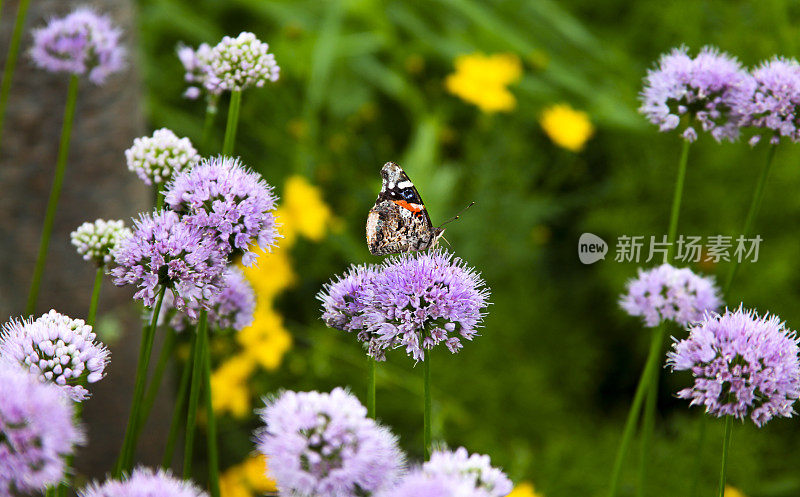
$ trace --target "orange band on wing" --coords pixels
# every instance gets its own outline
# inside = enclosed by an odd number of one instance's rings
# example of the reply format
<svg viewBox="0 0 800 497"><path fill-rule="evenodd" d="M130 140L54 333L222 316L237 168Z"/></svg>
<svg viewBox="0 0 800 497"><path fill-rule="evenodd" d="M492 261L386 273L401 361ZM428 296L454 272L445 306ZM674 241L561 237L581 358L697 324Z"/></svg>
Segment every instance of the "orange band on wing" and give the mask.
<svg viewBox="0 0 800 497"><path fill-rule="evenodd" d="M418 204L410 203L404 200L391 200L396 204L410 211L415 213L423 211L423 206Z"/></svg>

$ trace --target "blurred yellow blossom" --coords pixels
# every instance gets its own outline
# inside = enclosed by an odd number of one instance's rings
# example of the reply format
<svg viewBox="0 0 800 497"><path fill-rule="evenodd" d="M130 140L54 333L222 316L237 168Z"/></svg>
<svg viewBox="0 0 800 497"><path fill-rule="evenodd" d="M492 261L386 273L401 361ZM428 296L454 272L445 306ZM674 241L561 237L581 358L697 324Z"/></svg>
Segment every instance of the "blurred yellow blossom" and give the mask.
<svg viewBox="0 0 800 497"><path fill-rule="evenodd" d="M286 247L292 246L297 235L301 235L315 242L322 241L333 219L332 211L322 198L322 194L318 187L311 184L302 176L295 175L288 178L285 184L281 205L276 211L277 221L282 225L280 230L285 239L281 241L281 246Z"/></svg>
<svg viewBox="0 0 800 497"><path fill-rule="evenodd" d="M250 413L251 409L250 400L250 391L247 381L255 369L255 360L246 354L239 354L223 362L211 375L212 404L215 412L229 412L236 417L243 417Z"/></svg>
<svg viewBox="0 0 800 497"><path fill-rule="evenodd" d="M522 65L518 56L511 53L505 53L489 55L475 53L457 57L454 62L455 72L447 77L445 83L446 89L451 93L470 103L474 104L487 113L513 110L516 105L516 100L513 94L508 90L507 86L519 80L522 74Z"/></svg>
<svg viewBox="0 0 800 497"><path fill-rule="evenodd" d="M258 301L269 301L282 291L292 286L296 280L296 275L292 269L287 249L281 246L269 253L257 248L253 249L259 256L254 267L241 267L247 279L253 287Z"/></svg>
<svg viewBox="0 0 800 497"><path fill-rule="evenodd" d="M737 489L731 486L726 486L725 489L724 493L724 497L746 497L744 493Z"/></svg>
<svg viewBox="0 0 800 497"><path fill-rule="evenodd" d="M533 485L529 482L522 482L515 486L515 487L511 493L506 497L543 497L542 494L535 492Z"/></svg>
<svg viewBox="0 0 800 497"><path fill-rule="evenodd" d="M250 457L240 464L232 467L225 471L220 477L220 491L221 497L253 497L269 492L275 492L277 489L275 485L275 481L267 476L267 471L266 458L262 455L255 455Z"/></svg>
<svg viewBox="0 0 800 497"><path fill-rule="evenodd" d="M269 304L259 301L254 312L254 321L250 326L237 333L236 338L243 350L243 354L251 359L267 370L274 370L279 366L285 353L291 348L292 340L291 335L283 326L281 317Z"/></svg>
<svg viewBox="0 0 800 497"><path fill-rule="evenodd" d="M567 104L556 104L544 109L540 119L540 124L547 135L556 145L575 152L582 150L586 142L594 134L594 128L586 112L575 110Z"/></svg>

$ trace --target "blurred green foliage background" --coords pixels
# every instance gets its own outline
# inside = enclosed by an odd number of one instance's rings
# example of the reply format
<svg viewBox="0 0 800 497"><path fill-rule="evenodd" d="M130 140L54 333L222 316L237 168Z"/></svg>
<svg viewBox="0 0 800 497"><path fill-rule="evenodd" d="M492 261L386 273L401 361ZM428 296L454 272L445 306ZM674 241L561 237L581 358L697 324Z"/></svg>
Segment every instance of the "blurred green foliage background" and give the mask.
<svg viewBox="0 0 800 497"><path fill-rule="evenodd" d="M274 186L299 173L319 188L344 228L319 243L300 240L290 255L299 281L276 302L295 341L278 372L260 374L255 387L263 394L282 388L327 390L342 384L363 395L367 366L355 337L323 327L315 294L329 278L344 271L350 263L379 262L366 251L363 221L379 190L379 168L387 159L401 163L418 187L436 224L474 200L478 204L447 230L451 250L480 270L492 289L492 302L483 335L454 356L439 350L433 357L435 438L489 455L517 481L529 480L547 497L603 496L626 412L646 353L650 333L620 310L616 300L638 265L607 260L587 267L578 262L576 247L580 233L593 232L611 243L620 235L664 235L666 231L679 151L678 136L660 134L636 112L641 79L660 53L685 42L693 51L713 43L751 66L774 54L797 55L800 4L782 0L732 1L442 0L411 2L396 0L141 0L139 13L138 56L145 74L148 121L153 128L164 126L200 141L204 102L183 100L183 70L174 52L178 41L194 46L248 30L269 43L282 69L279 83L244 93L237 152ZM763 238L759 262L742 267L728 302L778 313L793 328L800 327L798 237L800 171L796 147L784 144L779 150L756 230ZM692 148L679 234L738 234L766 148L745 143L720 145L703 135ZM723 424L714 419L701 454L695 453L700 412L672 396L690 380L663 370L649 496L686 495L699 461L703 495L715 490ZM775 420L759 431L750 424L735 425L728 480L751 497L800 495L800 434L796 420ZM444 91L456 55L475 53L515 52L523 62L524 78L510 88L518 100L512 112L488 115ZM421 371L399 350L379 369L378 416L394 429L413 459L421 456ZM588 112L597 132L580 154L555 147L538 124L542 108L561 101ZM223 467L240 462L250 450L255 420L222 419ZM220 149L227 103L223 98L213 144L200 152L211 154ZM624 476L623 494L634 494L636 445ZM720 276L728 267L705 264L697 270Z"/></svg>

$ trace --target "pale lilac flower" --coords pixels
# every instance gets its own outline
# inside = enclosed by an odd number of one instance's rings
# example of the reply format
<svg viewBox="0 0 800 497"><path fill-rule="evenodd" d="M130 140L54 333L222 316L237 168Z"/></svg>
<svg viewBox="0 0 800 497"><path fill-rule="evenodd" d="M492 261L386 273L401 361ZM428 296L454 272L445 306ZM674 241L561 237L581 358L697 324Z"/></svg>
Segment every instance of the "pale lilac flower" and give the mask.
<svg viewBox="0 0 800 497"><path fill-rule="evenodd" d="M484 309L489 305L488 298L490 293L479 273L460 259L442 250L399 255L388 259L371 279L369 286L368 307L363 311L367 334L360 334L362 339L369 338L369 354L382 361L386 349L401 347L417 361L424 360L425 351L443 342L453 354L462 347L462 339L471 340L476 336L485 314Z"/></svg>
<svg viewBox="0 0 800 497"><path fill-rule="evenodd" d="M119 480L108 480L101 484L96 482L77 492L80 497L207 497L206 493L193 483L173 476L170 471L160 469L156 471L142 467L136 467L130 475Z"/></svg>
<svg viewBox="0 0 800 497"><path fill-rule="evenodd" d="M20 364L43 379L52 382L62 388L75 401L85 400L89 395L88 390L82 386L83 381L94 383L102 379L110 354L108 350L101 342L97 341L91 326L85 324L83 320L70 318L52 310L35 320L11 320L4 325L0 339L0 359Z"/></svg>
<svg viewBox="0 0 800 497"><path fill-rule="evenodd" d="M124 240L132 235L131 229L127 228L122 220L106 220L98 219L94 222L85 222L71 233L71 243L76 247L79 254L87 261L92 261L98 266L104 266L110 263L113 259L112 253L119 245Z"/></svg>
<svg viewBox="0 0 800 497"><path fill-rule="evenodd" d="M125 50L120 44L121 30L114 26L108 16L97 14L93 9L82 7L63 18L52 19L47 26L34 30L33 34L34 40L30 53L37 66L52 72L66 72L77 75L88 74L89 79L96 84L102 84L110 74L120 71L124 66Z"/></svg>
<svg viewBox="0 0 800 497"><path fill-rule="evenodd" d="M696 275L688 268L678 269L666 263L660 266L647 270L639 269L637 278L628 281L626 293L620 298L620 305L630 316L641 316L648 327L654 327L666 320L671 320L682 326L701 319L706 311L716 311L722 304L719 290L716 286L713 277L704 277Z"/></svg>
<svg viewBox="0 0 800 497"><path fill-rule="evenodd" d="M135 139L132 146L125 151L126 162L129 170L136 173L143 182L148 185L164 185L179 173L191 169L199 163L200 156L188 137L180 138L167 128L162 128L155 131L151 137L140 137Z"/></svg>
<svg viewBox="0 0 800 497"><path fill-rule="evenodd" d="M262 87L268 82L275 82L279 79L280 68L276 63L274 55L268 52L269 46L257 39L253 33L243 31L238 37L234 38L226 36L211 50L206 61L206 75L203 81L206 89L213 94L225 91L240 91L253 86Z"/></svg>
<svg viewBox="0 0 800 497"><path fill-rule="evenodd" d="M309 392L285 392L276 398L266 401L266 407L259 412L266 426L257 434L258 450L268 457L270 475L275 478L281 495L355 497L371 494L394 485L402 470L404 458L392 433L366 416L367 411L353 395L339 387L329 393Z"/></svg>
<svg viewBox="0 0 800 497"><path fill-rule="evenodd" d="M513 490L513 485L503 471L491 465L491 461L489 455L470 454L463 446L453 451L437 450L432 453L429 461L423 464L422 472L430 476L460 477L469 481L474 488L485 491L489 497L504 497Z"/></svg>
<svg viewBox="0 0 800 497"><path fill-rule="evenodd" d="M377 494L378 497L492 497L492 494L481 487L476 487L473 480L453 475L431 475L418 468L407 473L398 485Z"/></svg>
<svg viewBox="0 0 800 497"><path fill-rule="evenodd" d="M642 105L639 110L662 131L669 131L681 128L683 139L692 142L698 137L695 127L698 123L702 130L709 132L716 141L735 141L739 136L740 127L745 124L749 101L755 85L752 77L735 58L713 47L704 47L693 60L688 54L687 48L682 46L662 55L656 68L648 71L641 95Z"/></svg>
<svg viewBox="0 0 800 497"><path fill-rule="evenodd" d="M210 298L222 290L222 274L226 266L226 256L213 234L198 226L185 222L177 213L170 211L157 211L153 215L144 214L136 221L133 235L124 241L114 253L116 265L111 271L116 285L134 284L139 288L133 297L142 300L149 307L153 307L160 287L164 286L172 291L175 307L195 318L197 306L206 306Z"/></svg>
<svg viewBox="0 0 800 497"><path fill-rule="evenodd" d="M211 51L211 46L204 42L195 49L180 43L177 48L177 53L178 57L185 69L185 81L195 86L189 86L185 92L184 97L190 99L197 99L201 94L200 87L205 88L208 75ZM222 92L218 87L208 91L213 95L218 95Z"/></svg>
<svg viewBox="0 0 800 497"><path fill-rule="evenodd" d="M84 442L83 433L74 422L74 406L58 387L50 383L42 382L37 375L31 374L16 364L0 361L0 495L7 496L41 492L48 486L58 483L64 475L66 469L65 458L73 454L74 447Z"/></svg>
<svg viewBox="0 0 800 497"><path fill-rule="evenodd" d="M242 263L246 266L251 266L258 256L249 249L254 242L263 250L270 250L280 237L273 213L277 199L271 186L258 174L241 165L238 159L220 156L215 158L205 159L197 167L177 175L167 188L166 202L172 210L183 214L188 223L215 232L220 243L234 253L242 253Z"/></svg>
<svg viewBox="0 0 800 497"><path fill-rule="evenodd" d="M793 405L800 395L800 369L798 342L795 332L786 328L778 316L766 314L762 317L740 306L736 311L726 310L724 315L709 312L704 320L689 327L689 338L679 341L674 338L673 350L667 354L667 364L675 371L691 371L695 379L694 386L678 391L678 397L691 400L691 405L704 405L707 412L718 417L729 415L739 419L750 418L759 428L775 416L791 417L794 412Z"/></svg>
<svg viewBox="0 0 800 497"><path fill-rule="evenodd" d="M371 280L377 273L375 266L360 265L351 267L347 272L326 284L317 295L317 299L322 302L322 318L326 325L332 328L345 331L365 332L364 312L369 305L368 300ZM362 340L367 341L369 337L363 336Z"/></svg>
<svg viewBox="0 0 800 497"><path fill-rule="evenodd" d="M756 87L749 109L750 119L749 124L754 127L771 130L770 143L777 144L782 136L794 142L800 142L800 66L796 60L776 57L764 63L753 71ZM751 144L755 144L760 138L760 134L751 139Z"/></svg>

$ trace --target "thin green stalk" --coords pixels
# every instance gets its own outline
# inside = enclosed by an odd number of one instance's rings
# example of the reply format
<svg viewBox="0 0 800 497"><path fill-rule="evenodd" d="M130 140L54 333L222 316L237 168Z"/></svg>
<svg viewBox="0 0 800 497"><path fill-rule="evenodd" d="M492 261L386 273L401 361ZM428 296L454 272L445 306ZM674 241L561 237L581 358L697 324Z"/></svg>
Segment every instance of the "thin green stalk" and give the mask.
<svg viewBox="0 0 800 497"><path fill-rule="evenodd" d="M101 266L97 268L95 278L89 311L86 324L90 326L94 325L95 321L99 298L101 288L104 274L105 274L105 266Z"/></svg>
<svg viewBox="0 0 800 497"><path fill-rule="evenodd" d="M170 327L167 332L166 336L162 345L153 375L147 387L140 416L139 427L144 427L155 402L166 368L174 350L176 341L176 331Z"/></svg>
<svg viewBox="0 0 800 497"><path fill-rule="evenodd" d="M2 136L3 126L5 118L7 105L16 64L18 57L22 36L24 32L24 26L30 0L20 0L17 11L15 22L3 72L2 80L0 83L0 139Z"/></svg>
<svg viewBox="0 0 800 497"><path fill-rule="evenodd" d="M691 142L684 140L682 146L681 154L678 167L678 174L676 180L671 211L668 235L668 239L667 254L665 262L670 262L672 259L673 248L677 235L678 223L683 192L687 167L689 150Z"/></svg>
<svg viewBox="0 0 800 497"><path fill-rule="evenodd" d="M431 350L428 350L425 354L423 362L424 380L424 403L423 430L424 450L425 460L430 459L432 444L431 408L431 377L430 370Z"/></svg>
<svg viewBox="0 0 800 497"><path fill-rule="evenodd" d="M768 152L767 159L763 166L759 175L741 234L743 236L748 236L752 229L763 199L765 187L773 161L777 145L770 145ZM723 290L723 295L727 297L740 264L737 257L732 263L727 276Z"/></svg>
<svg viewBox="0 0 800 497"><path fill-rule="evenodd" d="M206 342L205 344L206 333L202 331L206 326L207 322L207 313L202 309L197 328L197 335L194 355L192 359L193 365L186 425L185 445L183 471L183 478L187 480L191 476L196 418L199 401L200 388L203 381L203 372L204 362L202 358L205 353Z"/></svg>
<svg viewBox="0 0 800 497"><path fill-rule="evenodd" d="M164 470L170 467L173 457L175 444L177 440L180 424L186 401L186 395L189 388L189 382L193 363L192 358L195 354L196 342L196 332L192 336L189 356L184 363L180 380L171 422L164 454L161 465Z"/></svg>
<svg viewBox="0 0 800 497"><path fill-rule="evenodd" d="M130 470L134 457L139 431L139 424L140 409L145 391L145 386L147 378L147 373L160 311L167 288L163 285L159 291L150 324L143 332L140 347L135 384L130 413L121 452L113 473L115 478L119 478L123 472Z"/></svg>
<svg viewBox="0 0 800 497"><path fill-rule="evenodd" d="M724 497L726 481L727 461L731 438L733 417L727 414L725 424L725 433L723 441L722 457L719 486L718 497Z"/></svg>
<svg viewBox="0 0 800 497"><path fill-rule="evenodd" d="M208 149L211 132L218 110L218 96L210 96L206 108L203 128L202 131L200 146L204 149Z"/></svg>
<svg viewBox="0 0 800 497"><path fill-rule="evenodd" d="M63 182L68 155L76 105L79 79L77 75L72 75L70 78L63 122L55 174L47 206L36 264L26 307L26 315L32 315L35 311L50 240L61 190Z"/></svg>
<svg viewBox="0 0 800 497"><path fill-rule="evenodd" d="M233 153L237 130L241 103L241 91L232 91L230 99L225 136L224 139L223 144L222 155L229 156Z"/></svg>
<svg viewBox="0 0 800 497"><path fill-rule="evenodd" d="M220 497L219 480L219 469L216 426L215 414L213 408L213 399L210 379L211 377L211 369L210 350L207 324L202 331L205 335L204 341L206 345L204 348L204 365L205 399L207 419L207 437L208 459L209 487L211 497Z"/></svg>
<svg viewBox="0 0 800 497"><path fill-rule="evenodd" d="M376 361L373 357L368 357L368 377L367 400L368 417L375 419L376 413Z"/></svg>
<svg viewBox="0 0 800 497"><path fill-rule="evenodd" d="M158 185L156 185L155 188L155 210L159 210L163 207L165 198L163 193Z"/></svg>

